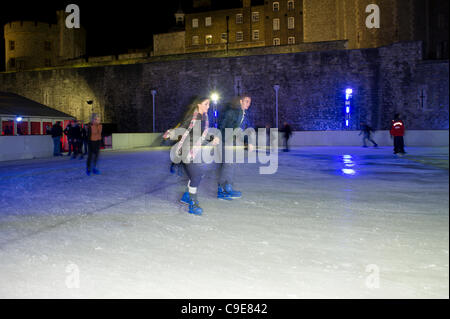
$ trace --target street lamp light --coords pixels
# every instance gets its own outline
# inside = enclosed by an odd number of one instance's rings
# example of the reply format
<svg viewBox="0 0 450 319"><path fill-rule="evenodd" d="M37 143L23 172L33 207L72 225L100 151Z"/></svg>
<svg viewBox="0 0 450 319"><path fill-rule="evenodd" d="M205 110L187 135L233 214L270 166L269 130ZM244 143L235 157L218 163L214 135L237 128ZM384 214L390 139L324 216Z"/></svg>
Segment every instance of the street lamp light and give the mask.
<svg viewBox="0 0 450 319"><path fill-rule="evenodd" d="M211 99L213 103L213 118L214 126L216 129L218 125L217 121L218 115L217 107L217 103L220 97L219 97L218 93L214 92L211 95Z"/></svg>

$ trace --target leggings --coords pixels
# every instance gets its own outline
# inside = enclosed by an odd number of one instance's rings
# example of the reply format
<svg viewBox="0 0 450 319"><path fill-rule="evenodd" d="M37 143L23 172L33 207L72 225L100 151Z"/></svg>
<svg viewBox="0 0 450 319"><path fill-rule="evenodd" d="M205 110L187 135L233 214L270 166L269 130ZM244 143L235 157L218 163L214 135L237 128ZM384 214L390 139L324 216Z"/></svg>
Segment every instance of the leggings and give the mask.
<svg viewBox="0 0 450 319"><path fill-rule="evenodd" d="M88 150L87 169L90 170L91 170L91 163L93 160L93 167L96 168L98 158L100 149L101 142L100 140L98 141L89 141L88 144Z"/></svg>
<svg viewBox="0 0 450 319"><path fill-rule="evenodd" d="M190 181L190 187L196 188L199 186L203 176L204 169L202 164L200 163L183 163L185 170Z"/></svg>

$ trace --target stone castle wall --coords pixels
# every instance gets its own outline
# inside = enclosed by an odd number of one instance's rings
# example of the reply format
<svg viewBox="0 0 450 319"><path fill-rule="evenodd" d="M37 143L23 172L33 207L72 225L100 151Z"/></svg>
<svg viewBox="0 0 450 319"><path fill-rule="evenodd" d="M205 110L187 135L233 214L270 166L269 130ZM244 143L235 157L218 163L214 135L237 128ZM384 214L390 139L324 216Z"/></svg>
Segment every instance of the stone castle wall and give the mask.
<svg viewBox="0 0 450 319"><path fill-rule="evenodd" d="M448 129L448 108L449 104L448 87L448 61L422 61L422 42L406 42L376 49L327 51L214 58L181 59L172 61L157 61L149 63L6 73L0 74L0 90L19 94L77 117L86 121L92 111L102 114L104 122L117 123L119 132L152 132L152 89L157 90L156 101L156 121L157 131L161 132L176 124L193 95L207 95L214 90L220 93L219 111L226 100L231 99L238 90L252 94L251 120L255 126L275 125L275 92L272 85L279 84L279 124L288 121L295 130L344 130L344 101L346 88L353 88L353 104L349 129L359 130L359 121L364 120L378 129L388 129L394 112L401 112L408 129ZM94 100L93 106L87 105L86 100Z"/></svg>

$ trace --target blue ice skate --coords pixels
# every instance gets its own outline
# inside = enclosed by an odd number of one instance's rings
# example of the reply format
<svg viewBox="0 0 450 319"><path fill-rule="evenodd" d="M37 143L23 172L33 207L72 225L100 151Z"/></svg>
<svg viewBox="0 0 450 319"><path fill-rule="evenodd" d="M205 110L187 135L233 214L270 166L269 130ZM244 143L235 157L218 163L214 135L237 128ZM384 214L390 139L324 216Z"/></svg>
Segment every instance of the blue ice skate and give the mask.
<svg viewBox="0 0 450 319"><path fill-rule="evenodd" d="M91 171L88 169L86 169L86 173L89 177L91 175Z"/></svg>
<svg viewBox="0 0 450 319"><path fill-rule="evenodd" d="M203 211L203 209L199 206L199 202L196 200L191 200L189 204L189 213L191 214L198 215L202 215Z"/></svg>
<svg viewBox="0 0 450 319"><path fill-rule="evenodd" d="M191 199L190 194L189 196L189 192L185 192L180 200L181 203L186 205L190 205Z"/></svg>
<svg viewBox="0 0 450 319"><path fill-rule="evenodd" d="M94 168L92 172L94 173L92 174L99 175L100 173L100 171L98 169Z"/></svg>
<svg viewBox="0 0 450 319"><path fill-rule="evenodd" d="M230 194L225 191L222 187L222 186L219 185L218 188L218 193L217 197L218 199L227 200L232 200L232 198Z"/></svg>
<svg viewBox="0 0 450 319"><path fill-rule="evenodd" d="M241 198L242 195L240 191L233 190L231 184L226 184L224 189L227 194L232 198Z"/></svg>

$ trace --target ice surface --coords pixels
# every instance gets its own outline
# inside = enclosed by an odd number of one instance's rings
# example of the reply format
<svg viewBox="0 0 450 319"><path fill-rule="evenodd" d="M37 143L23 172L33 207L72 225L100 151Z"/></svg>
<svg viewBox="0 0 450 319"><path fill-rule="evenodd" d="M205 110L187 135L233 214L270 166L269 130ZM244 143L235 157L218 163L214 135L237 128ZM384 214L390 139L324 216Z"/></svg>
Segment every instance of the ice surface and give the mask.
<svg viewBox="0 0 450 319"><path fill-rule="evenodd" d="M199 188L199 199L204 211L204 216L190 215L178 201L186 184L185 177L170 175L168 151L144 149L124 152L102 152L100 164L102 175L87 177L84 172L85 162L64 158L6 162L0 163L0 298L449 298L449 199L448 148L407 148L408 154L402 158L394 157L391 148L367 149L352 147L305 147L279 154L279 169L275 175L259 175L259 165L238 164L235 187L243 192L243 198L229 202L216 199L216 174L213 165Z"/></svg>

